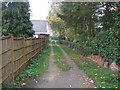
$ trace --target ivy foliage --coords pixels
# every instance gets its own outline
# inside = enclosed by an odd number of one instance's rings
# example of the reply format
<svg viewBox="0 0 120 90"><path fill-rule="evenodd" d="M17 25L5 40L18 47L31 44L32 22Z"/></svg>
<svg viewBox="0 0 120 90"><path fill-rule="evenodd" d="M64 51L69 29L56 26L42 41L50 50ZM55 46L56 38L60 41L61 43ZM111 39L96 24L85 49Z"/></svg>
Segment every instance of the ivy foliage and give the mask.
<svg viewBox="0 0 120 90"><path fill-rule="evenodd" d="M120 46L118 45L120 45L118 37L117 39L115 33L116 32L113 28L112 30L108 30L104 32L102 32L96 35L96 37L92 40L91 45L92 49L92 53L95 54L99 55L106 59L107 62L108 60L109 65L115 60L119 66L120 64L120 54L119 49L120 51Z"/></svg>

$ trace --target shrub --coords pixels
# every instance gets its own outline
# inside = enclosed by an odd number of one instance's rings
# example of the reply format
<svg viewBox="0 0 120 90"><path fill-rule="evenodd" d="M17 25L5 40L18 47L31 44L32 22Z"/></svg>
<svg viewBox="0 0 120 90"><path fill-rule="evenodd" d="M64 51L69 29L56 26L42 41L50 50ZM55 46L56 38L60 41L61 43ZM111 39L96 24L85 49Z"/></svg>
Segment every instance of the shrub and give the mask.
<svg viewBox="0 0 120 90"><path fill-rule="evenodd" d="M116 34L114 34L118 31L117 30L111 29L110 30L104 31L103 31L95 36L95 38L94 38L89 42L86 44L84 44L80 43L80 44L72 42L62 40L61 43L66 45L71 48L74 49L82 55L87 56L85 55L93 54L98 55L102 57L108 62L108 66L114 61L116 61L116 63L119 67L120 65L120 54L119 52L120 48L119 37L118 39Z"/></svg>
<svg viewBox="0 0 120 90"><path fill-rule="evenodd" d="M109 65L115 60L116 61L118 65L120 65L120 61L119 63L120 58L119 47L120 49L119 45L119 41L116 37L115 35L115 31L111 30L107 30L109 31L105 31L98 34L96 36L91 42L92 53L95 54L97 54L101 56L106 59L106 62L107 60L109 64L107 65Z"/></svg>

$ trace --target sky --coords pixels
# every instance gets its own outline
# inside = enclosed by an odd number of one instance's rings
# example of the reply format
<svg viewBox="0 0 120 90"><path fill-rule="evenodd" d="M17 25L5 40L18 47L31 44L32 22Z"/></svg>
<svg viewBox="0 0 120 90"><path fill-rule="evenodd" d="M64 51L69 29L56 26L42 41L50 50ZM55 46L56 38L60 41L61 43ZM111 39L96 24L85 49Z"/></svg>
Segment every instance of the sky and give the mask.
<svg viewBox="0 0 120 90"><path fill-rule="evenodd" d="M46 18L49 12L50 7L49 2L49 0L29 0L30 8L32 12L30 19L33 20L46 20Z"/></svg>

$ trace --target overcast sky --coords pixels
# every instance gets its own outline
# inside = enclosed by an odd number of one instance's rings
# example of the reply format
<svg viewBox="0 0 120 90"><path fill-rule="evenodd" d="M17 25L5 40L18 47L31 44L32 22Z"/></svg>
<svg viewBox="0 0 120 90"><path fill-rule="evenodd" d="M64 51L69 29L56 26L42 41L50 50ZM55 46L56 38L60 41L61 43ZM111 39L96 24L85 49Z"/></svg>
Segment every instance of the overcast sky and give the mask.
<svg viewBox="0 0 120 90"><path fill-rule="evenodd" d="M50 0L29 0L30 6L30 8L32 12L30 19L33 20L46 20L46 18L48 14L50 8L49 1Z"/></svg>

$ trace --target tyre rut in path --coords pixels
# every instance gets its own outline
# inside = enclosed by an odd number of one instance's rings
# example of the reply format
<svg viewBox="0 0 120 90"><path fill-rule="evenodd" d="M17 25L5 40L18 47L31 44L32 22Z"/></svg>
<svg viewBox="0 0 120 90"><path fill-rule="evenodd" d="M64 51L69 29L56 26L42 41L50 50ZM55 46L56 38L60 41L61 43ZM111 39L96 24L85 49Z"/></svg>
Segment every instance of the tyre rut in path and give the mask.
<svg viewBox="0 0 120 90"><path fill-rule="evenodd" d="M54 60L55 62L54 57L53 47L51 45L51 51L49 65L48 70L39 78L33 81L28 85L23 88L93 88L97 86L93 83L89 81L88 80L88 76L87 78L83 71L79 69L76 65L67 54L59 45L59 47L62 51L65 57L65 59L70 67L73 67L68 71L64 72L59 70L59 68L55 65Z"/></svg>
<svg viewBox="0 0 120 90"><path fill-rule="evenodd" d="M61 47L60 45L59 47L62 51L66 61L67 61L67 64L71 67L73 67L69 70L71 71L63 72L63 73L68 75L68 78L70 87L75 88L96 88L97 86L92 82L87 79L89 79L82 70L79 69L77 65L73 62L73 59L72 61L70 57Z"/></svg>

